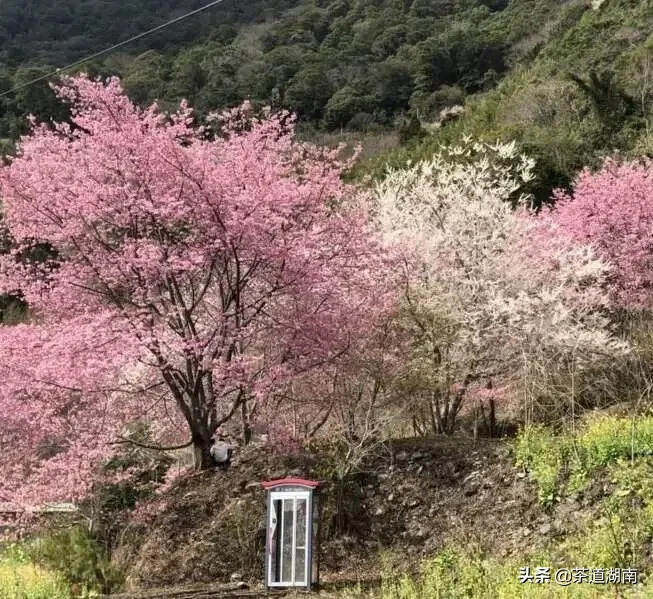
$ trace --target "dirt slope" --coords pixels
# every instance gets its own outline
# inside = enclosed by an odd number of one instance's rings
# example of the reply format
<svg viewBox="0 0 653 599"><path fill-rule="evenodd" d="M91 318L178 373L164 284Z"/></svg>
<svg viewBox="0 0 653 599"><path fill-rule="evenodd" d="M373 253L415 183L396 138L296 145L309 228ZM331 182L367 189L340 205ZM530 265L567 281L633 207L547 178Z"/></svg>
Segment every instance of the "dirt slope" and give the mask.
<svg viewBox="0 0 653 599"><path fill-rule="evenodd" d="M449 543L473 544L496 555L509 555L533 544L539 537L562 534L557 517L545 514L537 504L534 486L514 467L507 442L484 440L475 445L469 438L402 440L366 464L363 472L346 485L346 499L341 520L346 530L335 532L334 487L325 485L324 536L321 555L323 582L370 580L378 576L378 563L381 552L401 557L408 569L414 569L421 559ZM237 456L229 472L206 472L187 478L147 508L152 514L148 520L132 518L123 530L114 558L127 569L129 589L142 589L175 584L243 580L254 583L262 581L265 498L259 481L290 475L312 477L319 469L319 461L310 455L281 458L260 447L250 447Z"/></svg>

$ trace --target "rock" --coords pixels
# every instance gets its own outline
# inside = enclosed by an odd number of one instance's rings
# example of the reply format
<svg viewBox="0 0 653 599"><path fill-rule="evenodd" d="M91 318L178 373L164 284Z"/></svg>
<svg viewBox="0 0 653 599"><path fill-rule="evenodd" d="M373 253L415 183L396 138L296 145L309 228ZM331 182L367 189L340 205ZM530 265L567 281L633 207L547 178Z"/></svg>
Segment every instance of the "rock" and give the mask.
<svg viewBox="0 0 653 599"><path fill-rule="evenodd" d="M543 535L547 535L551 533L553 529L553 527L550 523L546 523L542 525L541 525L538 530L539 534Z"/></svg>
<svg viewBox="0 0 653 599"><path fill-rule="evenodd" d="M388 495L387 500L388 501L390 502L394 501L395 495L392 493Z"/></svg>
<svg viewBox="0 0 653 599"><path fill-rule="evenodd" d="M409 508L414 508L420 505L420 501L416 499L414 500L412 500L409 504Z"/></svg>
<svg viewBox="0 0 653 599"><path fill-rule="evenodd" d="M523 527L521 531L522 536L530 536L532 533L531 529L527 527Z"/></svg>
<svg viewBox="0 0 653 599"><path fill-rule="evenodd" d="M242 575L240 573L236 572L235 572L231 574L230 579L233 582L237 582L241 580L242 579Z"/></svg>
<svg viewBox="0 0 653 599"><path fill-rule="evenodd" d="M519 472L518 471L515 478L522 479L526 478L527 474L526 472L522 471Z"/></svg>
<svg viewBox="0 0 653 599"><path fill-rule="evenodd" d="M405 461L408 459L408 455L406 451L399 451L401 452L397 453L395 457L397 461Z"/></svg>
<svg viewBox="0 0 653 599"><path fill-rule="evenodd" d="M385 512L383 508L379 507L375 510L375 516L382 516Z"/></svg>
<svg viewBox="0 0 653 599"><path fill-rule="evenodd" d="M479 476L479 472L475 471L474 471L462 480L462 484L464 485L471 481Z"/></svg>

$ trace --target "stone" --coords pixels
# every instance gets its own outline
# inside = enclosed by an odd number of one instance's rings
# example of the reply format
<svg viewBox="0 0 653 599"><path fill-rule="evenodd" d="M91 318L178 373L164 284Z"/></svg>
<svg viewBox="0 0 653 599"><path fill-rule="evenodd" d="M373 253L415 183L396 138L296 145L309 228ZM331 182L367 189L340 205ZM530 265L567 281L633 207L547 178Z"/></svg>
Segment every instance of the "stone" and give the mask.
<svg viewBox="0 0 653 599"><path fill-rule="evenodd" d="M463 485L478 477L480 473L475 471L470 474L463 479L462 482Z"/></svg>

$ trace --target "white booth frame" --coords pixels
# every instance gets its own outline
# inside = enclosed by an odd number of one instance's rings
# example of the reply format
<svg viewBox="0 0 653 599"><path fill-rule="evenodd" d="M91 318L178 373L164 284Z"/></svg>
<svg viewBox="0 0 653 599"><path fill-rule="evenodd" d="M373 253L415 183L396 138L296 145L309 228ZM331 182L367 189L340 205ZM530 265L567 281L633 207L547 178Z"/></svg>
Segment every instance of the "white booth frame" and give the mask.
<svg viewBox="0 0 653 599"><path fill-rule="evenodd" d="M277 525L277 533L283 543L284 519L284 500L293 499L292 553L291 582L284 581L272 582L272 551L268 549L266 561L266 587L310 587L311 582L312 552L312 526L311 517L313 509L310 491L276 491L270 490L268 502L268 531L271 526L274 513L274 501L281 500L281 513ZM295 563L297 546L297 500L304 500L306 507L306 520L304 530L304 574L303 581L297 583ZM279 553L280 557L279 572L283 571L283 545Z"/></svg>

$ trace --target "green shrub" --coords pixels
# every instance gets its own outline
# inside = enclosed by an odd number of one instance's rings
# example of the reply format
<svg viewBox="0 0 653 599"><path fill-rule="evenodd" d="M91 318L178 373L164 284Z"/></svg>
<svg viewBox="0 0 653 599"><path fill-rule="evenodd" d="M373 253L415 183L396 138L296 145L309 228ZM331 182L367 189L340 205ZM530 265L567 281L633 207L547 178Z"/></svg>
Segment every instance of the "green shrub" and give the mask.
<svg viewBox="0 0 653 599"><path fill-rule="evenodd" d="M121 574L113 564L107 559L98 543L82 528L77 527L36 539L27 546L27 553L34 563L60 573L66 582L79 588L88 593L92 592L109 593L119 588L122 582Z"/></svg>
<svg viewBox="0 0 653 599"><path fill-rule="evenodd" d="M603 416L591 419L578 439L578 445L582 452L581 458L585 461L586 467L591 470L600 467L605 467L621 458L628 459L653 455L653 418L649 417L629 419Z"/></svg>
<svg viewBox="0 0 653 599"><path fill-rule="evenodd" d="M538 487L538 499L543 506L550 507L557 499L556 491L563 462L563 454L560 442L544 427L540 426L526 427L518 437L515 444L516 464L530 472Z"/></svg>
<svg viewBox="0 0 653 599"><path fill-rule="evenodd" d="M532 574L537 566L549 566L552 578L557 567L565 568L569 565L556 565L553 557L545 552L502 561L476 553L468 553L451 549L446 549L424 563L422 573L413 579L406 575L397 577L386 571L380 594L380 599L542 599L552 597L572 597L578 599L615 596L614 586L599 587L588 584L575 584L568 586L560 586L552 582L548 584L521 583L519 579L520 567L530 566ZM618 596L625 597L629 596L630 589L626 589ZM583 559L580 563L588 563Z"/></svg>

